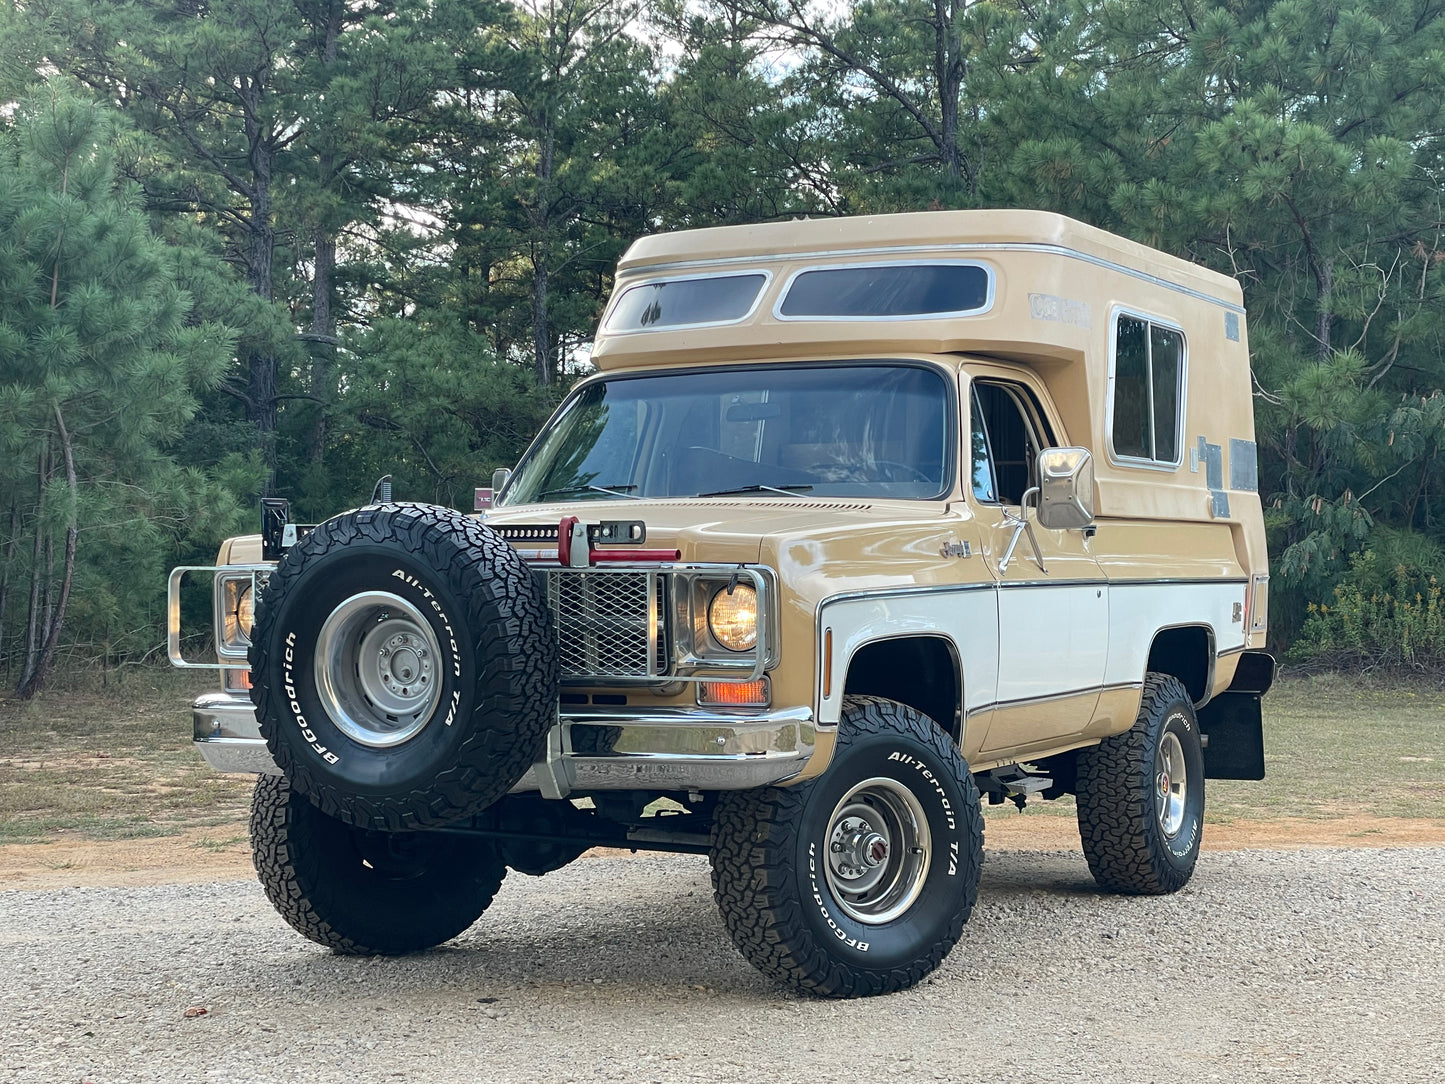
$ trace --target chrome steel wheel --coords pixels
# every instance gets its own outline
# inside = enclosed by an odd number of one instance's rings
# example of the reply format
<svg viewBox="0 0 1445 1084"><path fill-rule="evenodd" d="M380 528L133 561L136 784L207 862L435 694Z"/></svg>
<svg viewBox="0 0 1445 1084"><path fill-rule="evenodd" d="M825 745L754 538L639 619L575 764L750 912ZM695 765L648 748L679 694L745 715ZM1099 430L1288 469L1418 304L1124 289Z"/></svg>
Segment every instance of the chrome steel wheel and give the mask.
<svg viewBox="0 0 1445 1084"><path fill-rule="evenodd" d="M329 718L346 736L363 745L378 748L397 746L416 736L431 720L441 694L440 649L434 632L419 609L406 600L389 592L373 591L355 595L341 602L324 621L317 639L314 666L317 693Z"/></svg>
<svg viewBox="0 0 1445 1084"><path fill-rule="evenodd" d="M902 783L884 776L863 780L840 800L829 821L826 879L841 907L853 920L872 925L888 923L906 912L920 893L931 864L931 836L925 812L915 795Z"/></svg>
<svg viewBox="0 0 1445 1084"><path fill-rule="evenodd" d="M1155 782L1157 815L1164 835L1171 839L1178 835L1185 821L1189 781L1183 748L1179 739L1174 732L1170 731L1163 735L1157 754Z"/></svg>

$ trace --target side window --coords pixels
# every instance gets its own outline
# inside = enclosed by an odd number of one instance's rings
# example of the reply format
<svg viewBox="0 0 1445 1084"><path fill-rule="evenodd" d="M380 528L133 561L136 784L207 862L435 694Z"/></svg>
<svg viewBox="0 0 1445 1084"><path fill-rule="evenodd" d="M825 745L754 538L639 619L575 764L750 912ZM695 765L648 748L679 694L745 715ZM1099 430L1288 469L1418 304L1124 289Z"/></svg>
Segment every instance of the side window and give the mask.
<svg viewBox="0 0 1445 1084"><path fill-rule="evenodd" d="M1023 385L977 379L972 385L971 404L971 457L973 490L976 500L985 503L1020 504L1025 491L1033 484L1035 460L1040 449L1057 444L1033 393Z"/></svg>
<svg viewBox="0 0 1445 1084"><path fill-rule="evenodd" d="M626 289L606 319L607 331L620 332L722 324L740 321L749 314L768 280L767 274L718 275L691 279L673 279L639 284Z"/></svg>
<svg viewBox="0 0 1445 1084"><path fill-rule="evenodd" d="M1139 460L1176 467L1181 461L1182 393L1185 368L1185 343L1180 331L1128 314L1118 314L1115 327L1111 440L1114 454L1119 458Z"/></svg>

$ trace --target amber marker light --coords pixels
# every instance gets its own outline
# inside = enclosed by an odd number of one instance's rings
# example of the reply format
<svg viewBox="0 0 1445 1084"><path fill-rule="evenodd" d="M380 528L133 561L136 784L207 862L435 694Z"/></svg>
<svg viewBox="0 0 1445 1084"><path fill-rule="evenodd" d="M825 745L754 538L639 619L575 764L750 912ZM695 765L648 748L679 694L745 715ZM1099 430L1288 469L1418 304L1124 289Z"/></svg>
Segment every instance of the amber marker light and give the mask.
<svg viewBox="0 0 1445 1084"><path fill-rule="evenodd" d="M833 630L829 628L825 631L824 640L822 691L823 699L828 699L831 695L832 664L833 658Z"/></svg>
<svg viewBox="0 0 1445 1084"><path fill-rule="evenodd" d="M700 684L699 702L706 706L754 707L767 707L770 703L770 690L768 678L764 677L753 681L739 682L705 681Z"/></svg>
<svg viewBox="0 0 1445 1084"><path fill-rule="evenodd" d="M224 687L232 690L245 691L252 689L252 681L249 669L228 669L224 671Z"/></svg>

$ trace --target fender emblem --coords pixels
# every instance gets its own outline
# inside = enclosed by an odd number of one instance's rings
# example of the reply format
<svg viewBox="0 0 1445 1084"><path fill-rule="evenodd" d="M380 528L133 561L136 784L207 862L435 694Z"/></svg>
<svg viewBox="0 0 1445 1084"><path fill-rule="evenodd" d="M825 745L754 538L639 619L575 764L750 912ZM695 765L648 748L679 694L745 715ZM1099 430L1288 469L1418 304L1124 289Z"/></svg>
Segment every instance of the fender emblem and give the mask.
<svg viewBox="0 0 1445 1084"><path fill-rule="evenodd" d="M941 556L945 557L968 558L972 557L971 545L969 541L955 541L944 544L940 550Z"/></svg>

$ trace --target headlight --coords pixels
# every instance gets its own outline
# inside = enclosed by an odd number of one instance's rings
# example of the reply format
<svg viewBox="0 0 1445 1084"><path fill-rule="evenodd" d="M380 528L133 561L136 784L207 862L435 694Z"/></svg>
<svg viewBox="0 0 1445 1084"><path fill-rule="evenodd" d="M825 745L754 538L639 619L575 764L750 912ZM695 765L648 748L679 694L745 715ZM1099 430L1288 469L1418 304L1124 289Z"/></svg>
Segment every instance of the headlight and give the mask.
<svg viewBox="0 0 1445 1084"><path fill-rule="evenodd" d="M736 584L730 587L723 587L714 594L708 608L708 623L711 634L720 644L730 650L740 652L752 649L758 641L758 609L756 592L752 586Z"/></svg>
<svg viewBox="0 0 1445 1084"><path fill-rule="evenodd" d="M243 651L249 645L254 619L254 588L252 576L248 573L245 578L232 578L223 580L221 606L221 651Z"/></svg>

